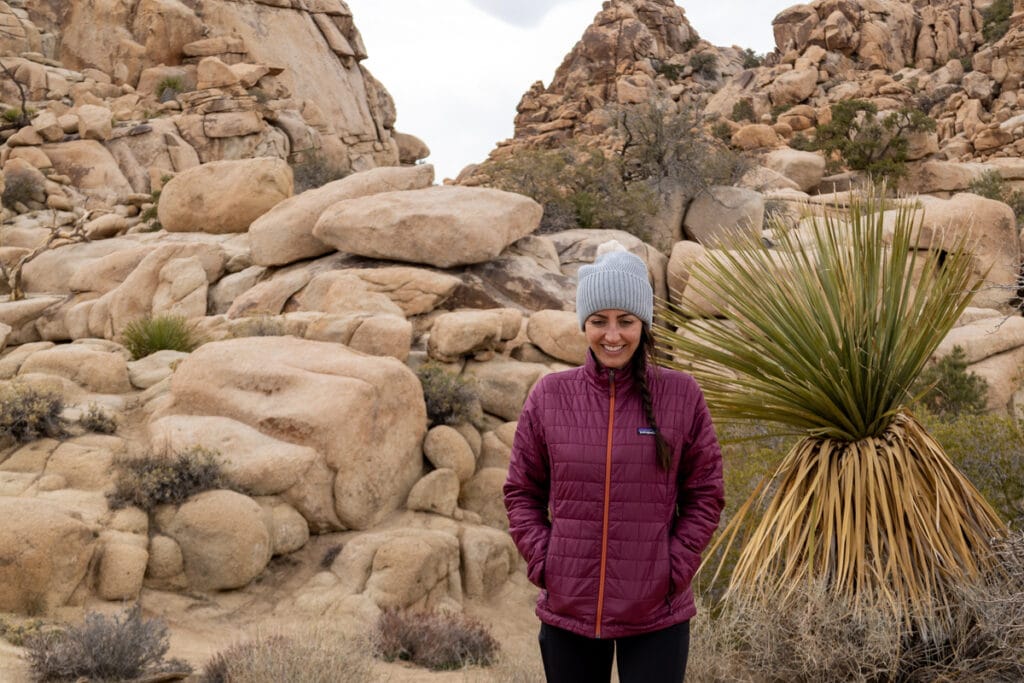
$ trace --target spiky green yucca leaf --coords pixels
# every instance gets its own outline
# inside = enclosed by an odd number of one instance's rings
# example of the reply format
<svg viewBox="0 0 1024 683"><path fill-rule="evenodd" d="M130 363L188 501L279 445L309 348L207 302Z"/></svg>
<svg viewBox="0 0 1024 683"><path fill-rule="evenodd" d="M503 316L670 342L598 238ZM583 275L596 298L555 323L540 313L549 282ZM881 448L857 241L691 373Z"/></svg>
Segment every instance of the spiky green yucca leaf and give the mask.
<svg viewBox="0 0 1024 683"><path fill-rule="evenodd" d="M789 431L851 441L883 433L906 400L908 388L980 284L966 249L970 235L958 235L946 252L918 250L917 236L922 233L920 215L906 202L887 212L881 198L872 196L853 203L844 214L816 218L810 236L780 229L779 246L770 249L759 237L736 235L725 249L708 250L691 274L689 287L704 298L728 302L726 319L696 319L686 301L665 311L666 324L655 329L656 338L675 360L667 364L686 369L699 379L717 417L726 420L754 420L777 423Z"/></svg>
<svg viewBox="0 0 1024 683"><path fill-rule="evenodd" d="M980 284L967 250L969 235L957 236L944 254L920 250L921 221L907 202L888 213L880 194L852 203L846 212L814 220L808 235L782 231L779 248L768 248L760 239L734 240L727 249L707 251L706 260L693 268L688 285L706 300L721 301L726 318L694 318L691 303L668 308L654 333L674 366L692 372L703 386L713 412L721 419L775 422L785 430L804 435L782 461L771 482L764 481L738 511L717 543L727 551L736 542L742 547L726 596L782 600L805 581L821 581L853 604L883 605L927 637L943 624L952 585L991 566L990 541L1004 530L997 516L904 406L911 384ZM750 512L764 510L759 523Z"/></svg>

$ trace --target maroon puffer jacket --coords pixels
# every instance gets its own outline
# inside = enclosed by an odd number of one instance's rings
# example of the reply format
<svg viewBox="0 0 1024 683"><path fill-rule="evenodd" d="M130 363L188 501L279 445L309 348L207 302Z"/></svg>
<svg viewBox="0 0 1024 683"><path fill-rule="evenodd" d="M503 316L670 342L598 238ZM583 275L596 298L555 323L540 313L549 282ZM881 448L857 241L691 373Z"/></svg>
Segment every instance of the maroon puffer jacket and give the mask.
<svg viewBox="0 0 1024 683"><path fill-rule="evenodd" d="M696 613L690 582L700 564L702 552L717 527L724 500L721 454L704 398L695 380L685 373L650 367L648 375L658 427L673 449L673 461L667 473L658 466L654 436L644 416L640 394L627 370L611 371L599 366L589 352L586 365L543 377L533 389L519 418L504 495L512 536L527 565L528 578L541 589L536 612L541 621L588 637L615 638L658 630L688 620Z"/></svg>

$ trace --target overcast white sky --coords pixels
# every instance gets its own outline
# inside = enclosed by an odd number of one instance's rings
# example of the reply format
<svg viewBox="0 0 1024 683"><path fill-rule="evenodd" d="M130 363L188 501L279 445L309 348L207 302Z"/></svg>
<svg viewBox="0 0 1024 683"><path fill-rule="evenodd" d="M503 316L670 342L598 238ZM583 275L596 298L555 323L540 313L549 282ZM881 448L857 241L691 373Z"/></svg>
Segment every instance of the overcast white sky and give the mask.
<svg viewBox="0 0 1024 683"><path fill-rule="evenodd" d="M396 102L398 130L418 136L432 149L427 161L435 165L437 181L454 176L466 165L484 160L496 142L512 137L515 109L521 96L535 80L549 84L559 64L600 10L600 0L347 0L370 57L363 64L384 84ZM700 36L718 46L740 45L764 54L774 48L771 21L780 11L797 3L792 0L676 0Z"/></svg>

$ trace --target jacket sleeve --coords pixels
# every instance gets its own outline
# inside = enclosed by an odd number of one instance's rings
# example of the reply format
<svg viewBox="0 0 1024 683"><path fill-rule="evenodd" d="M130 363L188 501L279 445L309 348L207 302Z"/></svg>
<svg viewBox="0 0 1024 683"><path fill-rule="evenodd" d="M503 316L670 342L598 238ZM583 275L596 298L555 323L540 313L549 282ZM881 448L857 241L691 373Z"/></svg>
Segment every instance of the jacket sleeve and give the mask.
<svg viewBox="0 0 1024 683"><path fill-rule="evenodd" d="M701 555L717 528L724 503L724 490L721 452L708 409L702 393L698 390L698 399L694 407L689 441L682 453L678 474L678 488L677 495L678 511L670 543L673 592L678 593L687 589L701 562Z"/></svg>
<svg viewBox="0 0 1024 683"><path fill-rule="evenodd" d="M509 520L509 531L520 553L527 562L527 574L530 581L539 587L544 588L544 567L551 530L548 512L550 479L548 453L541 426L537 420L536 392L532 392L519 418L512 448L507 479L503 488L505 505Z"/></svg>

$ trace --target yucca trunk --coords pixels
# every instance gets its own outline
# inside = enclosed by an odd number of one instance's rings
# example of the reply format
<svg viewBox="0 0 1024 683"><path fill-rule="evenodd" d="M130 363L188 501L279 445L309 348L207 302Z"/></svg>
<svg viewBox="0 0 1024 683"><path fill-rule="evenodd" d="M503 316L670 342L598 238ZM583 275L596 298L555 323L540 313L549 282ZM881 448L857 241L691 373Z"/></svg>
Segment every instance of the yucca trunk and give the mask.
<svg viewBox="0 0 1024 683"><path fill-rule="evenodd" d="M954 584L980 576L993 567L991 540L1004 532L1002 522L973 485L955 468L941 448L912 415L902 411L883 434L853 442L809 436L796 443L781 463L775 476L777 488L757 526L743 534L741 514L724 537L743 536L743 551L733 572L727 595L780 599L808 581L823 581L834 593L857 607L881 605L927 633L942 617ZM763 504L767 487L748 500L748 505Z"/></svg>

